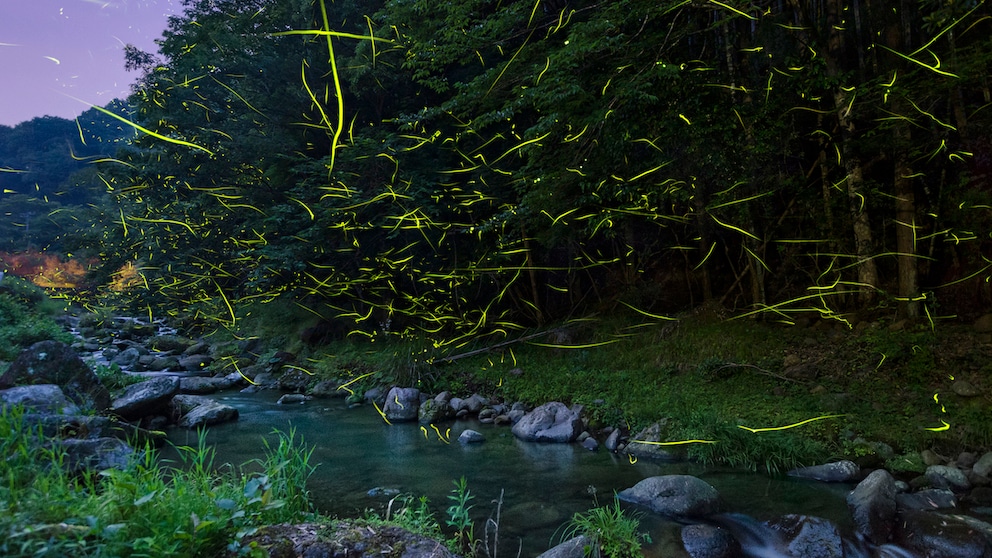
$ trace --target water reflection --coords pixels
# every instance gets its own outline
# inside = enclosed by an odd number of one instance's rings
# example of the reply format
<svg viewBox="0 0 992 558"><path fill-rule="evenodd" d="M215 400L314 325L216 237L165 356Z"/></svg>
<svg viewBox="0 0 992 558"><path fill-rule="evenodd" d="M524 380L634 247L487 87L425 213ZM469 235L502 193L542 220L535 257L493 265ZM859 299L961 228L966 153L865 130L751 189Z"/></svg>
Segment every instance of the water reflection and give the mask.
<svg viewBox="0 0 992 558"><path fill-rule="evenodd" d="M439 428L443 436L428 428L427 437L417 424L388 425L370 408L347 409L341 400L314 400L304 405L276 406L277 394L263 393L254 395L230 394L219 397L240 410L240 420L211 428L207 440L216 447L218 463L240 464L262 455L262 438L278 442L272 431L295 429L314 448L313 461L319 465L309 485L315 503L323 513L354 518L370 508L383 512L389 497L368 495L369 490L376 487L392 488L414 496L427 495L441 523L454 480L464 476L475 498L473 511L479 533L504 490L500 546L515 555L518 538L523 542L522 556L533 556L548 548L562 532L561 527L574 513L588 510L595 502L610 503L615 492L629 487L646 477L667 474L691 474L699 476L717 488L730 511L742 511L763 519L786 513L807 513L838 521L843 527L848 520L844 497L849 487L796 481L730 471L708 469L692 463L658 463L641 459L635 464L604 451L591 452L576 445L524 443L513 437L508 428L461 420ZM648 556L684 556L679 537L679 525L647 515L642 523L655 541L647 551ZM487 440L480 445L463 445L457 442L458 435L468 427L482 433ZM175 430L169 434L175 444L196 444L196 432Z"/></svg>

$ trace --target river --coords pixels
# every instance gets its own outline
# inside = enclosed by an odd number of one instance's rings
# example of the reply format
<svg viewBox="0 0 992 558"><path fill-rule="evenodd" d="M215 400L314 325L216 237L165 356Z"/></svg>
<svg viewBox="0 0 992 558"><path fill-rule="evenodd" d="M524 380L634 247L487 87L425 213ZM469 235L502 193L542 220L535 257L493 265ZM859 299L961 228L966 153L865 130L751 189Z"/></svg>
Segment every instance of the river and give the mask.
<svg viewBox="0 0 992 558"><path fill-rule="evenodd" d="M318 465L307 487L318 510L333 517L357 517L372 509L384 515L389 496L369 496L372 488L394 489L415 496L427 496L442 527L454 481L464 476L474 497L472 512L478 539L502 491L503 503L500 524L500 556L515 556L519 541L523 557L534 556L557 543L571 514L588 510L596 504L612 503L613 494L649 476L691 473L717 488L728 510L766 519L793 512L831 519L847 532L852 528L844 498L852 486L826 484L704 466L691 463L630 462L627 456L614 455L601 449L593 453L576 444L534 444L515 440L508 427L482 424L474 420L458 420L426 433L415 423L387 425L371 407L348 408L342 399L315 399L301 405L277 405L278 392L247 394L232 392L214 397L239 409L239 420L210 428L206 439L216 450L217 462L239 465L263 455L263 437L276 444L275 429L287 432L292 428L313 450L312 464ZM645 556L686 557L678 535L681 525L645 514L641 525L654 541L645 548ZM197 433L173 428L169 433L173 445L195 445ZM462 446L456 439L468 427L484 434L486 442ZM176 453L165 450L162 457L173 460Z"/></svg>

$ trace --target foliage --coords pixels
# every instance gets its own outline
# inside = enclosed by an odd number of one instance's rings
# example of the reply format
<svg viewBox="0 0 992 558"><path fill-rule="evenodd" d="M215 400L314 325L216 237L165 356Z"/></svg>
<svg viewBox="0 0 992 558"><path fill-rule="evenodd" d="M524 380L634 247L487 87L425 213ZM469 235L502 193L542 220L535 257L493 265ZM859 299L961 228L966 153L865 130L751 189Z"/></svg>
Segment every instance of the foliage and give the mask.
<svg viewBox="0 0 992 558"><path fill-rule="evenodd" d="M103 365L102 364L94 366L94 371L101 384L111 391L123 389L130 385L141 382L145 380L142 376L135 374L131 374L124 372L117 364Z"/></svg>
<svg viewBox="0 0 992 558"><path fill-rule="evenodd" d="M455 486L447 497L452 503L446 510L447 517L444 523L454 529L454 546L459 551L474 554L477 542L474 536L474 523L470 516L469 512L474 506L468 503L474 498L467 486L467 481L465 477L461 477L458 481L453 481Z"/></svg>
<svg viewBox="0 0 992 558"><path fill-rule="evenodd" d="M46 340L58 340L69 343L73 338L53 320L49 313L53 305L42 290L17 277L5 276L0 284L0 360L14 360L21 350L36 342Z"/></svg>
<svg viewBox="0 0 992 558"><path fill-rule="evenodd" d="M298 495L287 491L258 494L252 478L239 477L232 472L220 473L213 470L213 450L206 446L202 432L195 447L181 448L184 467L166 468L158 463L152 448L144 448L126 469L68 475L62 467L65 454L58 445L41 446L38 435L22 419L23 411L17 407L4 407L0 414L0 444L6 458L0 464L0 477L6 479L0 488L0 529L7 534L0 543L0 551L6 556L217 556L238 533L291 516L288 510L301 511L308 508ZM301 468L292 474L287 470L304 465L297 461L263 473L271 478L301 478ZM282 506L280 498L286 496L293 499ZM292 436L282 435L288 443L293 443ZM308 451L295 447L306 456Z"/></svg>
<svg viewBox="0 0 992 558"><path fill-rule="evenodd" d="M618 558L633 558L641 556L641 544L651 542L650 536L640 531L640 522L638 516L626 514L620 506L619 499L614 498L612 505L598 506L587 511L575 513L567 525L562 535L562 540L570 539L583 534L590 539L590 545L583 549L586 557Z"/></svg>

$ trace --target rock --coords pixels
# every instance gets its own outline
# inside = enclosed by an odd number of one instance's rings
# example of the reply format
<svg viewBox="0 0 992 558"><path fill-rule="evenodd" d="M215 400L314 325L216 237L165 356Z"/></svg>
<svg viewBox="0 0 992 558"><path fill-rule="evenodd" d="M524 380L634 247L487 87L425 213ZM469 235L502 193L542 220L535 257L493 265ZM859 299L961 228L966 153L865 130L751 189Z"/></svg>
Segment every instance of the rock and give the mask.
<svg viewBox="0 0 992 558"><path fill-rule="evenodd" d="M130 347L123 350L116 356L110 360L111 364L115 364L124 369L130 368L137 364L140 358L143 354L147 354L147 350L143 353L142 351L143 347L139 349L138 347Z"/></svg>
<svg viewBox="0 0 992 558"><path fill-rule="evenodd" d="M957 507L957 501L955 495L950 490L942 489L927 489L912 493L897 494L895 498L898 508L911 510L930 511L944 509L952 509Z"/></svg>
<svg viewBox="0 0 992 558"><path fill-rule="evenodd" d="M237 419L239 414L236 408L214 401L208 399L208 402L195 407L182 416L178 422L178 426L186 428L193 429L205 426L210 426L224 422Z"/></svg>
<svg viewBox="0 0 992 558"><path fill-rule="evenodd" d="M149 360L140 358L139 361L150 371L158 372L171 371L176 371L180 370L179 359L174 356L155 356Z"/></svg>
<svg viewBox="0 0 992 558"><path fill-rule="evenodd" d="M134 449L122 440L114 437L101 437L93 439L65 439L58 442L65 451L65 458L63 464L67 471L74 474L85 470L100 471L108 469L124 469L130 465L135 453Z"/></svg>
<svg viewBox="0 0 992 558"><path fill-rule="evenodd" d="M565 443L574 441L584 429L579 409L570 409L561 402L549 402L534 409L513 426L511 431L518 439L534 442Z"/></svg>
<svg viewBox="0 0 992 558"><path fill-rule="evenodd" d="M477 414L482 410L484 406L488 404L488 399L478 394L474 394L465 400L462 407L472 414Z"/></svg>
<svg viewBox="0 0 992 558"><path fill-rule="evenodd" d="M29 410L33 410L40 413L72 415L79 412L79 408L68 400L62 390L55 384L38 384L27 386L18 386L0 391L0 407L20 405Z"/></svg>
<svg viewBox="0 0 992 558"><path fill-rule="evenodd" d="M646 458L667 461L677 461L685 458L685 449L679 446L663 446L656 443L669 441L668 434L669 430L668 419L663 419L642 430L636 435L631 437L624 451L639 458Z"/></svg>
<svg viewBox="0 0 992 558"><path fill-rule="evenodd" d="M788 472L788 476L807 479L815 480L823 482L850 482L856 479L860 472L860 467L854 462L846 460L814 466L795 469Z"/></svg>
<svg viewBox="0 0 992 558"><path fill-rule="evenodd" d="M962 516L912 510L900 511L896 532L892 542L919 555L929 558L986 558L992 554L992 525L970 518Z"/></svg>
<svg viewBox="0 0 992 558"><path fill-rule="evenodd" d="M992 314L985 314L977 319L974 323L973 326L976 332L983 333L987 333L992 332Z"/></svg>
<svg viewBox="0 0 992 558"><path fill-rule="evenodd" d="M957 468L943 465L930 465L925 472L925 477L929 482L931 487L941 489L949 489L956 493L966 492L971 486L965 474Z"/></svg>
<svg viewBox="0 0 992 558"><path fill-rule="evenodd" d="M317 381L315 376L299 369L291 368L285 371L279 376L278 380L279 390L298 393L306 393Z"/></svg>
<svg viewBox="0 0 992 558"><path fill-rule="evenodd" d="M191 346L195 345L197 342L191 339L176 335L158 335L149 339L145 345L153 350L161 352L174 352L178 354L183 352Z"/></svg>
<svg viewBox="0 0 992 558"><path fill-rule="evenodd" d="M599 445L598 441L593 437L589 436L581 442L582 447L586 449L591 451L595 451L598 449Z"/></svg>
<svg viewBox="0 0 992 558"><path fill-rule="evenodd" d="M133 420L156 413L178 393L180 388L180 378L173 376L155 378L136 384L127 387L122 395L114 400L110 407L110 412L128 420Z"/></svg>
<svg viewBox="0 0 992 558"><path fill-rule="evenodd" d="M432 424L445 421L454 418L455 412L447 401L434 398L425 400L420 405L418 411L418 420L420 424Z"/></svg>
<svg viewBox="0 0 992 558"><path fill-rule="evenodd" d="M81 408L102 411L110 405L110 394L100 382L97 376L69 345L56 341L40 341L23 350L0 377L0 390L20 385L51 384L59 386L67 398Z"/></svg>
<svg viewBox="0 0 992 558"><path fill-rule="evenodd" d="M526 412L522 410L511 410L506 416L509 423L512 424L516 424L526 416Z"/></svg>
<svg viewBox="0 0 992 558"><path fill-rule="evenodd" d="M348 392L346 389L340 389L343 382L336 380L322 380L313 385L310 389L309 394L315 397L321 398L342 397L347 396Z"/></svg>
<svg viewBox="0 0 992 558"><path fill-rule="evenodd" d="M948 461L931 450L927 449L920 452L921 459L926 466L937 465L941 465Z"/></svg>
<svg viewBox="0 0 992 558"><path fill-rule="evenodd" d="M588 556L599 556L599 554L593 547L594 542L583 534L563 542L540 554L537 558L584 558Z"/></svg>
<svg viewBox="0 0 992 558"><path fill-rule="evenodd" d="M714 487L700 479L687 475L667 475L646 478L630 488L623 490L617 495L620 500L644 506L656 513L673 517L697 517L711 515L718 512L720 507L719 495Z"/></svg>
<svg viewBox="0 0 992 558"><path fill-rule="evenodd" d="M474 430L470 429L466 429L459 435L458 440L461 444L469 444L480 443L485 441L485 437L480 433Z"/></svg>
<svg viewBox="0 0 992 558"><path fill-rule="evenodd" d="M178 358L178 366L183 370L190 372L194 372L206 370L213 360L209 355L203 354L197 354L187 355L185 354Z"/></svg>
<svg viewBox="0 0 992 558"><path fill-rule="evenodd" d="M952 383L951 388L953 392L959 396L969 398L981 395L981 391L968 381L964 380L957 380Z"/></svg>
<svg viewBox="0 0 992 558"><path fill-rule="evenodd" d="M865 538L875 544L883 544L888 541L893 530L896 513L896 490L894 477L883 469L879 469L871 473L862 481L847 495L847 504L857 529Z"/></svg>
<svg viewBox="0 0 992 558"><path fill-rule="evenodd" d="M276 403L280 405L299 404L304 403L311 398L305 394L297 393L283 394Z"/></svg>
<svg viewBox="0 0 992 558"><path fill-rule="evenodd" d="M988 478L992 472L992 450L982 455L973 466L972 471L976 474Z"/></svg>
<svg viewBox="0 0 992 558"><path fill-rule="evenodd" d="M779 532L787 543L787 547L790 556L806 558L841 558L845 556L844 543L837 526L827 520L816 517L790 514L769 522L768 526L774 531Z"/></svg>
<svg viewBox="0 0 992 558"><path fill-rule="evenodd" d="M187 394L207 394L214 393L222 389L230 388L233 384L232 379L225 378L201 377L183 377L179 379L180 387L180 392Z"/></svg>
<svg viewBox="0 0 992 558"><path fill-rule="evenodd" d="M681 538L683 546L691 558L734 558L740 555L740 546L732 535L726 530L716 526L701 524L685 525L681 531Z"/></svg>
<svg viewBox="0 0 992 558"><path fill-rule="evenodd" d="M392 422L404 422L417 420L420 406L420 391L416 388L407 388L393 387L388 393L382 409L386 419Z"/></svg>
<svg viewBox="0 0 992 558"><path fill-rule="evenodd" d="M483 423L493 423L495 418L498 414L495 409L491 408L484 408L479 412L478 416L478 420Z"/></svg>
<svg viewBox="0 0 992 558"><path fill-rule="evenodd" d="M48 438L70 438L91 439L107 437L114 437L142 448L146 443L156 446L165 441L166 435L161 432L152 432L135 426L129 423L113 419L105 416L87 415L57 415L26 413L23 417L24 424L41 431L42 435Z"/></svg>
<svg viewBox="0 0 992 558"><path fill-rule="evenodd" d="M606 440L604 444L605 447L609 452L614 453L618 450L621 438L621 429L614 429L609 435Z"/></svg>

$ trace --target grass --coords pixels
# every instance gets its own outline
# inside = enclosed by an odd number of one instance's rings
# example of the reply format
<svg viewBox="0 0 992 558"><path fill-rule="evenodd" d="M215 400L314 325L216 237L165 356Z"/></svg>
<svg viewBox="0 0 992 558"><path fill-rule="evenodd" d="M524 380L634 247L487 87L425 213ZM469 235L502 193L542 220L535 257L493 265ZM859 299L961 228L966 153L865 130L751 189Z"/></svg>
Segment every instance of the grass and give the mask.
<svg viewBox="0 0 992 558"><path fill-rule="evenodd" d="M0 410L0 447L6 458L0 462L0 527L0 554L7 556L69 556L92 557L134 556L182 557L219 555L232 541L262 525L305 518L310 508L303 486L312 469L308 462L310 454L292 434L281 434L278 447L268 449L262 472L250 475L240 474L231 469L224 473L215 472L212 452L201 433L196 447L180 447L184 462L173 468L159 463L152 448L144 448L124 470L90 471L73 477L61 467L65 455L57 443L40 444L40 434L25 425L20 408L11 407Z"/></svg>
<svg viewBox="0 0 992 558"><path fill-rule="evenodd" d="M47 296L42 289L21 278L7 275L0 284L0 361L11 361L25 348L38 341L55 340L72 343L72 336L66 332L54 321L53 317L61 310L58 304Z"/></svg>
<svg viewBox="0 0 992 558"><path fill-rule="evenodd" d="M641 544L652 541L647 534L640 531L640 521L636 515L627 515L620 506L619 500L615 498L612 505L597 506L587 511L574 514L565 528L561 537L562 541L584 534L592 544L584 549L584 556L599 558L636 558L641 556Z"/></svg>

